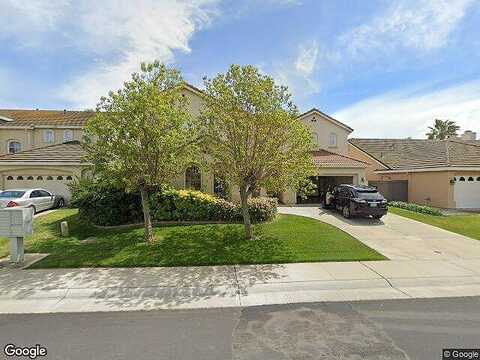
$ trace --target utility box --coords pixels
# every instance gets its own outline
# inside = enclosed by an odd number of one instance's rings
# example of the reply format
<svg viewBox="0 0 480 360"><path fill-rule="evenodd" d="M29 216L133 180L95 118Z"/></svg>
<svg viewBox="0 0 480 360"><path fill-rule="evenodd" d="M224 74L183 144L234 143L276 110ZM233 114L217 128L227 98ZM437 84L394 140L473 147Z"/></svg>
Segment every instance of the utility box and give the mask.
<svg viewBox="0 0 480 360"><path fill-rule="evenodd" d="M23 240L24 236L29 235L33 233L33 208L28 208L14 207L12 208L7 208L0 210L0 237L8 237L10 240L10 251L11 261L16 263L24 261L24 247Z"/></svg>

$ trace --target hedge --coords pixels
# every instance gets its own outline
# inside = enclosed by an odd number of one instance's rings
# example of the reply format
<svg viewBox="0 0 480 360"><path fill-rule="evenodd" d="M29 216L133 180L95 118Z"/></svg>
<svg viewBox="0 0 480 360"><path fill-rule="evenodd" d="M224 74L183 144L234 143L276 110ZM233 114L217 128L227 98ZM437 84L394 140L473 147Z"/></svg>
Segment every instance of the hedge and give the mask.
<svg viewBox="0 0 480 360"><path fill-rule="evenodd" d="M440 210L427 206L415 204L413 203L409 203L398 201L393 201L388 203L389 206L395 207L407 210L414 212L431 215L436 216L442 216L442 214Z"/></svg>
<svg viewBox="0 0 480 360"><path fill-rule="evenodd" d="M166 221L208 221L243 222L241 207L233 203L199 191L187 190L177 190L170 188L165 188L150 192L150 201L151 213L153 222ZM97 225L105 226L120 225L142 222L143 218L140 195L136 193L127 193L106 183L83 180L71 186L72 196L71 205L78 208L81 217ZM271 220L277 214L277 200L270 198L252 198L248 202L252 223Z"/></svg>

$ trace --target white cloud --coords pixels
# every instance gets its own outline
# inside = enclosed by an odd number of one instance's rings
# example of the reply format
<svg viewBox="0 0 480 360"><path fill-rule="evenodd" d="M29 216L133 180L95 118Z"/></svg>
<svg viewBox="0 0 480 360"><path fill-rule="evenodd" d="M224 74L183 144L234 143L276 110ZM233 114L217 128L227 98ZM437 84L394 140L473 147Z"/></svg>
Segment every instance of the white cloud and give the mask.
<svg viewBox="0 0 480 360"><path fill-rule="evenodd" d="M365 137L372 138L376 137L401 138L409 137L424 138L428 126L431 126L435 118L455 120L461 127L461 131L468 130L477 131L480 135L480 79L441 90L426 92L418 88L405 89L401 91L392 92L366 99L338 111L333 116L355 128L354 137Z"/></svg>
<svg viewBox="0 0 480 360"><path fill-rule="evenodd" d="M295 62L295 69L301 74L306 77L309 77L313 73L317 59L319 50L318 45L316 41L312 41L301 45Z"/></svg>
<svg viewBox="0 0 480 360"><path fill-rule="evenodd" d="M138 70L140 62L158 60L168 63L174 60L174 51L190 52L189 41L195 32L208 25L217 14L216 5L218 0L143 0L139 1L121 0L84 0L78 1L58 0L49 1L31 0L23 2L12 0L0 0L6 3L7 16L0 15L0 23L6 18L8 23L1 25L0 30L8 30L8 36L14 36L21 41L25 38L30 38L33 32L40 34L42 41L35 45L41 45L56 37L60 36L65 43L76 48L94 60L92 67L82 74L74 78L63 88L58 91L60 97L78 107L93 107L102 95L106 95L109 90L115 90L121 86L124 81L129 79L131 73Z"/></svg>
<svg viewBox="0 0 480 360"><path fill-rule="evenodd" d="M353 56L361 55L372 56L373 51L382 53L398 47L410 48L419 51L426 51L441 48L447 43L450 35L456 28L459 22L464 16L469 6L473 4L475 0L404 0L395 2L384 12L376 16L369 22L361 25L348 32L341 37L341 42L344 48Z"/></svg>
<svg viewBox="0 0 480 360"><path fill-rule="evenodd" d="M304 96L320 91L320 84L314 78L314 74L320 49L317 41L306 41L299 46L294 59L285 60L275 65L273 71L273 76L279 84L286 85L295 96Z"/></svg>

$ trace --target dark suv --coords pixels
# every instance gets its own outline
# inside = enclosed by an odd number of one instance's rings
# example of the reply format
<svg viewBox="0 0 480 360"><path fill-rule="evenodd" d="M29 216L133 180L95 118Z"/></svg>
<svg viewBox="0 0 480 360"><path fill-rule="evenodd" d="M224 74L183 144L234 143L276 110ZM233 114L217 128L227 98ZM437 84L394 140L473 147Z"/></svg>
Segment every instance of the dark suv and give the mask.
<svg viewBox="0 0 480 360"><path fill-rule="evenodd" d="M375 188L369 187L349 185L339 185L334 189L333 198L333 202L336 209L341 212L345 218L349 218L353 216L364 216L368 217L371 216L374 218L379 219L387 214L387 201Z"/></svg>

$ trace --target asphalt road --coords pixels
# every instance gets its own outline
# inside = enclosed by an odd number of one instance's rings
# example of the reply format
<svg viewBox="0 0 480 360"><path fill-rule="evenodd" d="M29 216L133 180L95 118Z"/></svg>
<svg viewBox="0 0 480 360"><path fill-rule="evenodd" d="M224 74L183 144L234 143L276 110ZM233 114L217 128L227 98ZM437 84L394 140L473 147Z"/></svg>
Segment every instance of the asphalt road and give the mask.
<svg viewBox="0 0 480 360"><path fill-rule="evenodd" d="M0 315L0 340L2 347L0 358L6 358L2 348L8 343L22 346L40 344L47 348L48 356L37 359L86 360L122 359L197 360L233 359L237 360L330 359L441 359L442 349L447 347L470 348L480 348L480 297L422 300L398 300L340 303L323 303L203 310L101 313Z"/></svg>

